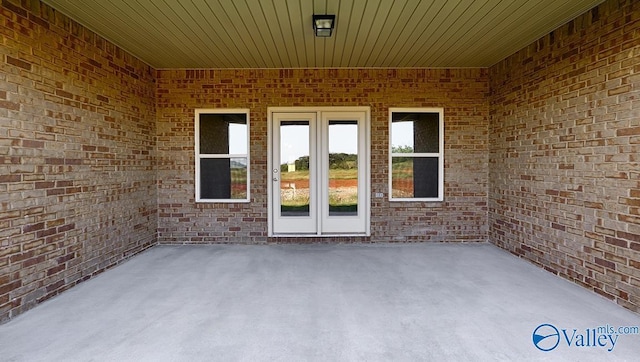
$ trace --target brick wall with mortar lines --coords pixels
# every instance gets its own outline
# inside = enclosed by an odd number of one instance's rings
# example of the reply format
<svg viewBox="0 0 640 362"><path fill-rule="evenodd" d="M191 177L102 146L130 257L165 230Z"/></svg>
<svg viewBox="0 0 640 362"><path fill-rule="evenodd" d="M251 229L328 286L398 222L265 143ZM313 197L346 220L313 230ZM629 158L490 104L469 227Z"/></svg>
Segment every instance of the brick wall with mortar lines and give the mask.
<svg viewBox="0 0 640 362"><path fill-rule="evenodd" d="M640 311L640 1L608 1L579 17L491 68L491 134L489 218L491 242L552 272L592 290L634 311Z"/></svg>
<svg viewBox="0 0 640 362"><path fill-rule="evenodd" d="M155 132L154 75L152 69L51 8L36 1L3 0L0 13L0 322L13 316L144 249L155 242L157 221L156 180L154 165Z"/></svg>
<svg viewBox="0 0 640 362"><path fill-rule="evenodd" d="M157 75L157 138L159 221L158 236L160 243L252 243L275 242L340 242L487 241L488 139L488 69L306 69L266 70L158 70ZM372 193L381 192L385 198L372 198L371 237L327 238L267 238L267 108L285 106L371 106L371 173ZM388 202L388 107L444 107L445 121L445 202ZM251 120L250 136L251 168L251 202L225 204L194 203L194 112L195 108L249 108Z"/></svg>

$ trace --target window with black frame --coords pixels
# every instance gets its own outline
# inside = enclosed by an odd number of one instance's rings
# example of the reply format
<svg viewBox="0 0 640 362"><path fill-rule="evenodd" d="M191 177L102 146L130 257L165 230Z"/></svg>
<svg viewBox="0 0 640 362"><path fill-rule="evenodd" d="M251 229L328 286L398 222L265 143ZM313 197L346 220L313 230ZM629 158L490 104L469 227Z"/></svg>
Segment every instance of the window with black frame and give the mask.
<svg viewBox="0 0 640 362"><path fill-rule="evenodd" d="M390 160L389 167L390 201L442 201L444 186L444 141L443 108L391 108L389 112L390 122Z"/></svg>
<svg viewBox="0 0 640 362"><path fill-rule="evenodd" d="M249 111L244 109L227 109L217 110L195 110L195 136L196 202L249 202Z"/></svg>

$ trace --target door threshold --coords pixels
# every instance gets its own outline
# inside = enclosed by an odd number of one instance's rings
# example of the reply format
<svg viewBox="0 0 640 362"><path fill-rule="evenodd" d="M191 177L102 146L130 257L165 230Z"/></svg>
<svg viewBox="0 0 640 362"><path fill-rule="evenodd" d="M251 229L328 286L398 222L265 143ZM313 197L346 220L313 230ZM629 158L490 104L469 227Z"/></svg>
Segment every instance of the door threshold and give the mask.
<svg viewBox="0 0 640 362"><path fill-rule="evenodd" d="M270 235L267 237L276 238L300 238L304 237L315 238L341 237L369 237L371 234L363 233L355 233L347 234L343 233L325 234L306 234L276 234Z"/></svg>

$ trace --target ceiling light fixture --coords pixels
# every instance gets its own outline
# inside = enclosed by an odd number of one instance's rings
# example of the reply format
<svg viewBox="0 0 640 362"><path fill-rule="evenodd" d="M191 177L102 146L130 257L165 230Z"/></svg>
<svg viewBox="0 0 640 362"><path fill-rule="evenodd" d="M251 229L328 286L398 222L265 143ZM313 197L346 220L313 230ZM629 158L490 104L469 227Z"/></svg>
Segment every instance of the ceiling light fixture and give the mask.
<svg viewBox="0 0 640 362"><path fill-rule="evenodd" d="M335 15L319 15L313 14L313 26L315 33L315 37L330 37L334 28L335 24Z"/></svg>

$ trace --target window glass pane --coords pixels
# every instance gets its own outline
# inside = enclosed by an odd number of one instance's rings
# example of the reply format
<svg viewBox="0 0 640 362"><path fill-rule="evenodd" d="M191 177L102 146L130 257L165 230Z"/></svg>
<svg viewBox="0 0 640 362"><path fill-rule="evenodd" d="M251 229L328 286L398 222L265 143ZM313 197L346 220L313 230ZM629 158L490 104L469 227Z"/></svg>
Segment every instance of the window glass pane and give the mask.
<svg viewBox="0 0 640 362"><path fill-rule="evenodd" d="M248 154L247 135L247 125L245 119L244 123L229 123L229 154Z"/></svg>
<svg viewBox="0 0 640 362"><path fill-rule="evenodd" d="M200 135L199 133L200 151L201 154L247 154L247 134L248 130L247 123L246 114L201 114L199 121Z"/></svg>
<svg viewBox="0 0 640 362"><path fill-rule="evenodd" d="M391 145L393 153L439 153L439 113L417 113L395 112L392 114L391 137Z"/></svg>
<svg viewBox="0 0 640 362"><path fill-rule="evenodd" d="M413 136L414 128L413 126L414 122L413 120L401 120L395 121L395 119L392 123L391 135L391 139L392 153L414 153L414 134ZM394 118L395 118L398 113L394 113Z"/></svg>
<svg viewBox="0 0 640 362"><path fill-rule="evenodd" d="M328 184L329 188L328 192L329 196L329 216L353 215L357 215L358 211L358 130L357 121L329 121L328 147L329 157L329 180Z"/></svg>
<svg viewBox="0 0 640 362"><path fill-rule="evenodd" d="M204 158L200 160L200 198L205 199L246 199L247 195L247 158L218 158L212 159Z"/></svg>
<svg viewBox="0 0 640 362"><path fill-rule="evenodd" d="M392 157L392 198L433 198L438 197L438 184L439 180L438 169L439 161L437 157Z"/></svg>
<svg viewBox="0 0 640 362"><path fill-rule="evenodd" d="M282 121L280 124L280 181L280 211L282 216L310 216L310 195L309 186L310 180L309 161L310 157L309 128L309 121Z"/></svg>

